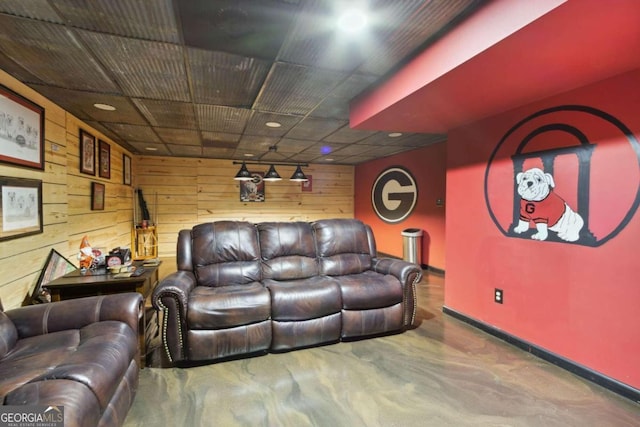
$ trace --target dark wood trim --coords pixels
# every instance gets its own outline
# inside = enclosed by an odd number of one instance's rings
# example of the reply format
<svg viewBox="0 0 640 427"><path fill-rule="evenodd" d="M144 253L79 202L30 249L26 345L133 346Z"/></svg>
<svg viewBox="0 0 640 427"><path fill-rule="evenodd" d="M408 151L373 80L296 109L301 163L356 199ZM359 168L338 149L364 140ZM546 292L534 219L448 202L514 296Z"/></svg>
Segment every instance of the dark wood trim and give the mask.
<svg viewBox="0 0 640 427"><path fill-rule="evenodd" d="M447 314L517 347L553 364L614 392L635 402L640 403L640 390L634 388L619 381L549 351L505 332L487 324L467 316L443 305L443 313Z"/></svg>

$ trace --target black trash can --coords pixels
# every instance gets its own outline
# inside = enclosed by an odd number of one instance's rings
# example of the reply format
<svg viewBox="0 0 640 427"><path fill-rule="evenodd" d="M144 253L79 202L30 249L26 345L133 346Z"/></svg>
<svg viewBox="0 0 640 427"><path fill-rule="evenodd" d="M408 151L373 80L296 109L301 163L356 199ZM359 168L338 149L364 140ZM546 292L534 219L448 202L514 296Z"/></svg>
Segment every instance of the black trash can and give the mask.
<svg viewBox="0 0 640 427"><path fill-rule="evenodd" d="M403 242L403 260L420 265L422 262L422 238L423 232L421 229L413 228L402 230Z"/></svg>

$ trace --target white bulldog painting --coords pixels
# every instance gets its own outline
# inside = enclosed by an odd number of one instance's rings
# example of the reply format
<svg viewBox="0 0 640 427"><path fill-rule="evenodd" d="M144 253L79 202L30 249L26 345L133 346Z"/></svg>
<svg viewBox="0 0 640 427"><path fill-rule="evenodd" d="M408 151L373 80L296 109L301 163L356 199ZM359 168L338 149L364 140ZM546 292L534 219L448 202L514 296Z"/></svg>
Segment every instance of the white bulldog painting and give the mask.
<svg viewBox="0 0 640 427"><path fill-rule="evenodd" d="M549 230L555 232L560 239L570 242L577 241L580 237L580 232L584 224L583 218L569 207L565 201L553 191L555 183L552 175L538 168L532 168L516 174L517 191L521 198L519 222L513 231L520 234L529 230L531 223L535 224L536 230L531 239L543 241L548 238Z"/></svg>

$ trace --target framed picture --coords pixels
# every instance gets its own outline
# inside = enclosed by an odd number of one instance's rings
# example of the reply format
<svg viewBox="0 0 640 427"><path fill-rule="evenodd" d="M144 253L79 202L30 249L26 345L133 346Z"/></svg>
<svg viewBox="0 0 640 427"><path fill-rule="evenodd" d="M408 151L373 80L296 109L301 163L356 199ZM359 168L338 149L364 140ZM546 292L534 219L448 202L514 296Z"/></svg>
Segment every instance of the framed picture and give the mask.
<svg viewBox="0 0 640 427"><path fill-rule="evenodd" d="M125 154L123 154L123 184L127 185L131 185L131 157Z"/></svg>
<svg viewBox="0 0 640 427"><path fill-rule="evenodd" d="M33 304L51 302L51 298L50 293L46 290L46 285L50 282L56 279L74 271L78 269L70 261L59 253L54 249L51 249L36 283L34 290L30 297L28 303Z"/></svg>
<svg viewBox="0 0 640 427"><path fill-rule="evenodd" d="M0 84L0 161L6 163L44 170L44 109Z"/></svg>
<svg viewBox="0 0 640 427"><path fill-rule="evenodd" d="M38 180L7 177L0 177L0 207L1 211L0 226L0 241L12 239L40 233L43 233L42 208L42 181Z"/></svg>
<svg viewBox="0 0 640 427"><path fill-rule="evenodd" d="M99 139L99 177L110 179L110 147L108 143Z"/></svg>
<svg viewBox="0 0 640 427"><path fill-rule="evenodd" d="M94 182L92 182L91 197L91 210L104 210L105 206L105 184Z"/></svg>
<svg viewBox="0 0 640 427"><path fill-rule="evenodd" d="M306 175L306 176L308 180L304 182L301 183L301 191L306 192L312 192L313 186L313 184L312 175Z"/></svg>
<svg viewBox="0 0 640 427"><path fill-rule="evenodd" d="M245 181L240 181L240 202L265 202L265 183L263 179L264 174L261 172L250 172L253 179Z"/></svg>
<svg viewBox="0 0 640 427"><path fill-rule="evenodd" d="M96 139L95 137L82 129L80 129L80 172L91 175L95 175L96 170L95 161Z"/></svg>

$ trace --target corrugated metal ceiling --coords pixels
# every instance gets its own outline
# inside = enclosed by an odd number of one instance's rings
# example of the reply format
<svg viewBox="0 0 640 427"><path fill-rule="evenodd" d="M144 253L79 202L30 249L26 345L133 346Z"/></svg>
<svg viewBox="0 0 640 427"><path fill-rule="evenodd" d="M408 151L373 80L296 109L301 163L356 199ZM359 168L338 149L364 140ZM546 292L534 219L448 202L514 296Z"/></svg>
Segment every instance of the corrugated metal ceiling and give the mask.
<svg viewBox="0 0 640 427"><path fill-rule="evenodd" d="M273 160L298 162L356 164L440 141L445 137L437 134L406 134L398 138L388 138L388 132L352 130L348 123L348 104L351 99L381 79L409 57L449 29L479 6L482 0L365 0L370 13L370 27L364 35L348 37L334 28L338 12L357 3L352 0L117 0L88 2L84 0L0 0L0 68L137 154L238 159ZM93 107L94 102L115 105L116 111L102 111ZM278 129L264 126L269 120L283 124Z"/></svg>

